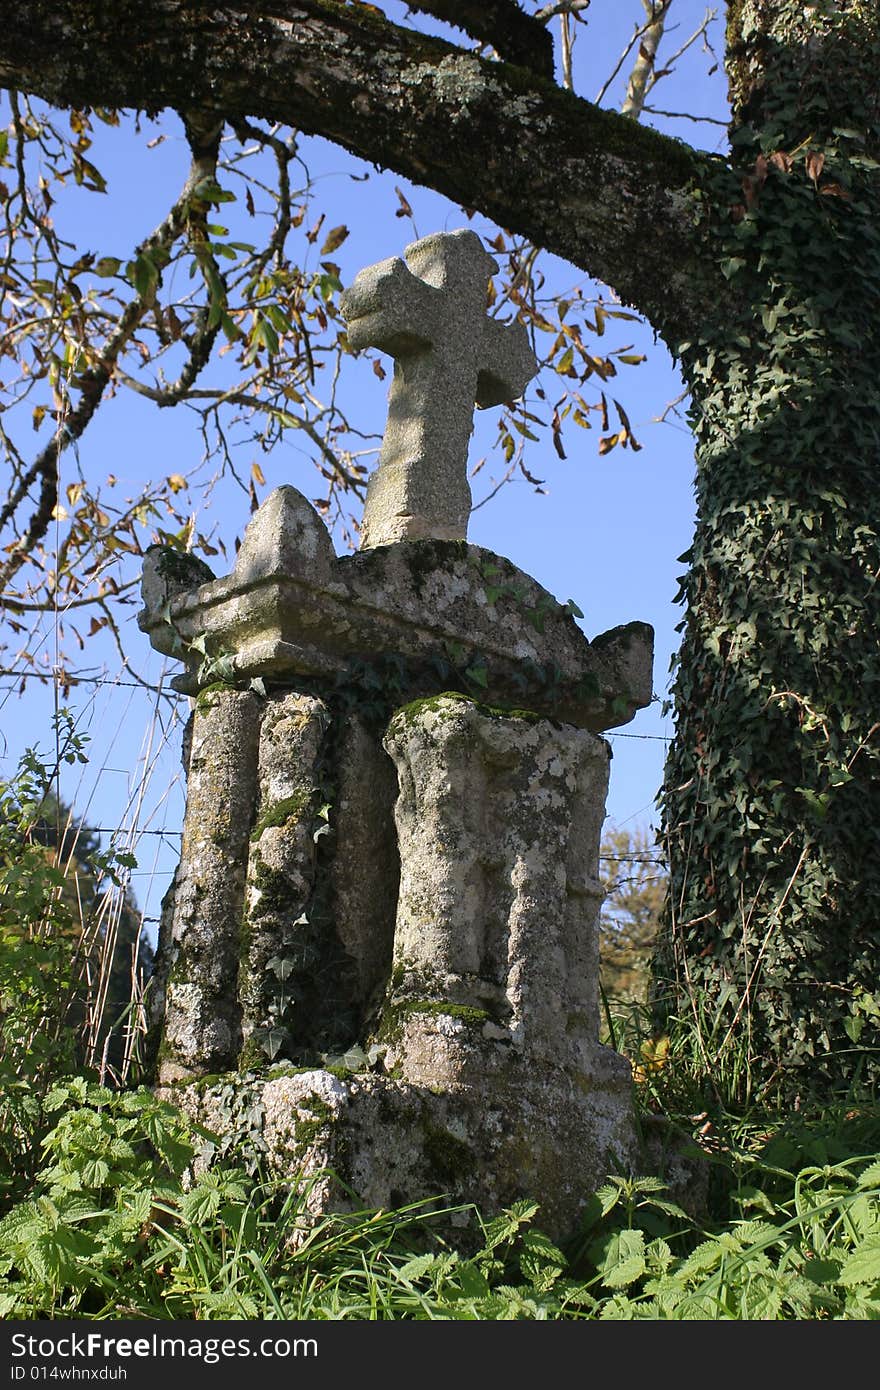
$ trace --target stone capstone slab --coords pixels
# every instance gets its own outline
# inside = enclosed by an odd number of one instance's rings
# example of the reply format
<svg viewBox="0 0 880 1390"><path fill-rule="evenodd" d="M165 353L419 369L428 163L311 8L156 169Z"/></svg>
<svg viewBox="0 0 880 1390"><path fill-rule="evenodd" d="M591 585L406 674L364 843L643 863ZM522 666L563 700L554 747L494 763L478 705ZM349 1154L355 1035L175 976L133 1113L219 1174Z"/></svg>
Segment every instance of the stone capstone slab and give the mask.
<svg viewBox="0 0 880 1390"><path fill-rule="evenodd" d="M529 709L583 728L598 730L623 725L652 700L653 629L639 622L619 626L589 642L566 605L502 556L462 541L414 540L336 558L324 522L297 490L287 485L276 490L251 519L231 575L181 587L177 552L154 546L146 555L142 590L145 605L137 620L155 648L182 661L187 670L171 684L192 695L221 669L225 679L244 683L255 678L297 688L308 680L356 681L359 668L394 679L399 702L460 687L491 704Z"/></svg>

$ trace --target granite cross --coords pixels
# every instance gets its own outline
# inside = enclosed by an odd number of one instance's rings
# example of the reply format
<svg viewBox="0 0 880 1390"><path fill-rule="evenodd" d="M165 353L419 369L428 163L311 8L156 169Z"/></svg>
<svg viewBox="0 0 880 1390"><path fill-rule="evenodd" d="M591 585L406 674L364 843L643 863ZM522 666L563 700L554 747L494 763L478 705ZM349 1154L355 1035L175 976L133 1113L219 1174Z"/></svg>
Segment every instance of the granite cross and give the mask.
<svg viewBox="0 0 880 1390"><path fill-rule="evenodd" d="M362 270L340 300L352 348L377 347L396 359L379 465L369 484L362 526L361 550L408 539L465 539L472 500L467 479L467 456L474 406L490 407L519 397L538 368L522 323L505 324L486 315L487 283L498 267L474 232L467 230L430 235L407 246L404 260L394 257Z"/></svg>

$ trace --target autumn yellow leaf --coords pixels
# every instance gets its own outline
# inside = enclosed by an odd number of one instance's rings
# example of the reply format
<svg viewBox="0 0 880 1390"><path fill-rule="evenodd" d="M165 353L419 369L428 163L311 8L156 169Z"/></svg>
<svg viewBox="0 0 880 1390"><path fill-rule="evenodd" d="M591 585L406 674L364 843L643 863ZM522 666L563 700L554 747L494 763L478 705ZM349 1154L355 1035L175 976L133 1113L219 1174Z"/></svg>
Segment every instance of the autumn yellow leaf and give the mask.
<svg viewBox="0 0 880 1390"><path fill-rule="evenodd" d="M338 248L345 240L349 234L349 229L344 225L340 225L330 230L325 239L320 253L322 256L330 254Z"/></svg>
<svg viewBox="0 0 880 1390"><path fill-rule="evenodd" d="M175 494L188 486L184 477L178 473L176 473L168 476L166 480L168 485Z"/></svg>

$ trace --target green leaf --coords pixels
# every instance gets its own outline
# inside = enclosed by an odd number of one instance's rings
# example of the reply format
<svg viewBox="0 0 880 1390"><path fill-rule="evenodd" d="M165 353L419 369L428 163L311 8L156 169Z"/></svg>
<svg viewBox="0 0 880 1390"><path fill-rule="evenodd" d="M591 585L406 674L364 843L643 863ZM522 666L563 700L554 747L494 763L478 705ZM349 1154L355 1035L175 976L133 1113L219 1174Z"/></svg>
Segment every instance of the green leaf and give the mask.
<svg viewBox="0 0 880 1390"><path fill-rule="evenodd" d="M341 292L343 287L337 275L326 273L320 276L319 282L321 295L324 301L329 303L334 293Z"/></svg>
<svg viewBox="0 0 880 1390"><path fill-rule="evenodd" d="M464 1262L458 1266L458 1277L462 1292L466 1297L475 1298L485 1297L490 1291L490 1287L485 1277L473 1262Z"/></svg>
<svg viewBox="0 0 880 1390"><path fill-rule="evenodd" d="M126 277L141 297L148 295L158 282L159 274L157 267L147 255L142 253L135 260L130 261L126 267Z"/></svg>
<svg viewBox="0 0 880 1390"><path fill-rule="evenodd" d="M438 1257L433 1254L425 1254L413 1258L408 1261L397 1271L398 1277L407 1282L414 1282L421 1278L438 1263Z"/></svg>
<svg viewBox="0 0 880 1390"><path fill-rule="evenodd" d="M858 1187L863 1190L872 1190L880 1187L880 1158L870 1164L859 1176L857 1183Z"/></svg>
<svg viewBox="0 0 880 1390"><path fill-rule="evenodd" d="M817 1284L827 1284L832 1285L838 1282L841 1267L839 1261L827 1259L810 1259L805 1261L802 1267L802 1275L811 1282Z"/></svg>
<svg viewBox="0 0 880 1390"><path fill-rule="evenodd" d="M607 1184L597 1189L595 1196L601 1204L601 1217L606 1216L623 1198L622 1186Z"/></svg>
<svg viewBox="0 0 880 1390"><path fill-rule="evenodd" d="M181 1213L184 1219L197 1226L205 1226L212 1222L221 1205L222 1193L215 1187L200 1184L183 1195L180 1202Z"/></svg>
<svg viewBox="0 0 880 1390"><path fill-rule="evenodd" d="M464 673L470 682L482 688L488 687L488 672L486 666L484 665L472 665L467 668Z"/></svg>
<svg viewBox="0 0 880 1390"><path fill-rule="evenodd" d="M639 1230L625 1230L612 1237L607 1247L605 1257L601 1266L604 1285L609 1288L624 1288L635 1282L640 1276L646 1272L645 1241L644 1233Z"/></svg>
<svg viewBox="0 0 880 1390"><path fill-rule="evenodd" d="M190 196L195 199L212 204L217 205L222 203L235 201L235 194L222 188L214 179L209 177L200 181L193 189Z"/></svg>
<svg viewBox="0 0 880 1390"><path fill-rule="evenodd" d="M265 346L271 355L277 354L279 347L279 340L275 329L268 319L261 316L255 324L252 336L252 341Z"/></svg>
<svg viewBox="0 0 880 1390"><path fill-rule="evenodd" d="M265 313L277 331L282 334L290 332L292 327L289 317L277 303L271 303L265 306Z"/></svg>
<svg viewBox="0 0 880 1390"><path fill-rule="evenodd" d="M274 1029L266 1030L261 1044L263 1048L270 1060L274 1059L287 1039L287 1030L278 1028Z"/></svg>
<svg viewBox="0 0 880 1390"><path fill-rule="evenodd" d="M845 1286L867 1283L880 1282L880 1235L868 1236L844 1263L838 1281Z"/></svg>

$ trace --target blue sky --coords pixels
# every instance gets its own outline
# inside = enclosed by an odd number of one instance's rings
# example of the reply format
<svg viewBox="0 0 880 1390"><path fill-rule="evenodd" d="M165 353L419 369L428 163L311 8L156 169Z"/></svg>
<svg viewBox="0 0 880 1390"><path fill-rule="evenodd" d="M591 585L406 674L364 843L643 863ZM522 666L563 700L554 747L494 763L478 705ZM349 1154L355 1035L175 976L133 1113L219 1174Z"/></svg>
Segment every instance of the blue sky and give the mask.
<svg viewBox="0 0 880 1390"><path fill-rule="evenodd" d="M616 826L651 823L671 720L660 713L681 613L673 604L682 553L690 543L693 524L693 451L682 407L657 420L682 390L678 373L647 325L619 321L607 332L609 346L629 345L648 356L643 366L622 369L614 385L643 449L597 454L598 430L568 432L566 460L558 459L546 430L524 455L528 472L544 481L540 496L523 479L507 484L472 516L468 539L509 557L562 601L573 598L585 614L581 625L589 637L636 618L655 627L654 703L612 738L613 758L608 817ZM91 741L91 763L62 787L90 823L110 827L136 820L144 830L169 832L141 837L133 888L148 917L154 917L173 864L182 809L179 757L180 727L164 702L159 707L164 730L152 719L156 702L132 683L78 687L67 701ZM108 180L108 196L70 188L55 208L57 226L90 249L123 257L160 221L186 173L186 151L178 120L172 116L135 139L130 126L102 132L94 159ZM494 234L479 216L468 224L461 211L433 193L356 161L323 140L309 139L301 145L330 227L345 222L351 234L334 255L346 285L363 265L401 251L414 236L465 225ZM102 408L79 446L80 462L87 472L112 472L132 488L156 473L186 472L202 449L191 420L181 410L163 411L122 391ZM595 0L575 49L575 85L580 95L594 98L644 12L635 0ZM723 117L724 81L698 43L654 95L657 106ZM0 692L7 770L24 745L38 741L46 748L53 692L30 681L25 701L7 689ZM285 481L312 495L316 492L313 464L297 436L265 456L243 447L239 461L244 476L256 458L266 476L266 492ZM386 389L364 357L347 363L344 385L350 412L365 429L382 430ZM216 528L230 552L248 517L247 499L237 487L218 487L200 517L200 529ZM471 485L478 504L504 470L494 447L498 411L479 413L469 461L487 460ZM129 665L146 680L155 681L162 664L134 623L135 606L122 630ZM672 53L700 23L706 8L689 0L676 0L666 53ZM657 117L651 123L709 149L722 148L722 128ZM564 262L547 258L548 283L561 289L587 281ZM108 680L129 681L109 647L98 653ZM48 663L52 662L53 624L45 622L41 636ZM397 218L399 186L411 206L414 218ZM609 90L603 104L619 104L622 78ZM158 133L167 137L150 150L145 141ZM388 14L403 13L405 6L387 3ZM547 415L534 395L535 413ZM217 556L217 573L228 568Z"/></svg>

